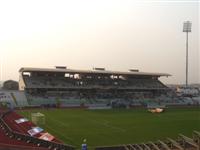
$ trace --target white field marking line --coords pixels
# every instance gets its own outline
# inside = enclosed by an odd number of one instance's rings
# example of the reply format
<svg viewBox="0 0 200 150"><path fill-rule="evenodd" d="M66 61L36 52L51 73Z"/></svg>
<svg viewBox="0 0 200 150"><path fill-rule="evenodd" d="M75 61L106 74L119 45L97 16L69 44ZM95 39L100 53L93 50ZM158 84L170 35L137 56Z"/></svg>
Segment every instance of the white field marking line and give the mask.
<svg viewBox="0 0 200 150"><path fill-rule="evenodd" d="M74 143L72 138L71 138L67 136L63 136L63 133L59 132L57 131L59 130L56 130L47 126L45 127L51 130L56 133L57 133L66 139Z"/></svg>
<svg viewBox="0 0 200 150"><path fill-rule="evenodd" d="M103 125L109 127L113 129L119 130L123 132L126 132L126 130L122 128L116 126L110 125L109 124L110 122L106 120L105 119Z"/></svg>
<svg viewBox="0 0 200 150"><path fill-rule="evenodd" d="M74 140L71 138L67 136L64 136L63 133L59 132L57 131L59 130L56 130L47 126L46 125L47 128L55 132L56 133L57 133L63 137L64 138L73 143L74 143ZM53 118L49 119L52 120L58 123L58 125L65 126L65 127L69 127L71 125L67 124L64 124L63 122L56 120L58 119L51 119Z"/></svg>
<svg viewBox="0 0 200 150"><path fill-rule="evenodd" d="M58 123L58 125L65 126L65 127L69 127L70 125L71 124L67 123L66 124L56 119L49 118L47 119L52 120Z"/></svg>
<svg viewBox="0 0 200 150"><path fill-rule="evenodd" d="M102 125L109 128L123 132L126 132L126 130L122 128L116 126L110 125L109 126L110 121L106 120L99 121L87 118L88 120L92 122L97 124ZM103 122L103 123L100 122L104 121Z"/></svg>

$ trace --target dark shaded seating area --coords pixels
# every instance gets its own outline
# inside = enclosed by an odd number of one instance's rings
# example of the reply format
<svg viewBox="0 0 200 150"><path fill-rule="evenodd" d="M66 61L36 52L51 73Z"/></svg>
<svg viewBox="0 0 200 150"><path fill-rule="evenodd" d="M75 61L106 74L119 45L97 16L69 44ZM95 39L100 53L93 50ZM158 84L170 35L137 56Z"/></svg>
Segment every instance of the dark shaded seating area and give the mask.
<svg viewBox="0 0 200 150"><path fill-rule="evenodd" d="M176 140L169 138L168 138L164 141L159 140L155 142L152 142L150 141L146 143L136 144L131 144L115 146L103 147L96 147L95 150L200 150L200 132L194 130L192 138L186 136L181 134L180 133L178 137Z"/></svg>
<svg viewBox="0 0 200 150"><path fill-rule="evenodd" d="M7 150L5 149L12 150L30 150L34 149L41 150L72 150L75 148L72 146L64 144L58 140L56 139L53 141L49 141L43 140L33 136L28 135L26 132L27 128L28 130L28 125L32 126L30 125L32 124L23 124L25 125L22 129L20 126L16 126L12 121L16 119L18 115L15 112L11 111L4 111L6 112L1 112L0 117L0 150ZM5 117L5 121L4 119Z"/></svg>

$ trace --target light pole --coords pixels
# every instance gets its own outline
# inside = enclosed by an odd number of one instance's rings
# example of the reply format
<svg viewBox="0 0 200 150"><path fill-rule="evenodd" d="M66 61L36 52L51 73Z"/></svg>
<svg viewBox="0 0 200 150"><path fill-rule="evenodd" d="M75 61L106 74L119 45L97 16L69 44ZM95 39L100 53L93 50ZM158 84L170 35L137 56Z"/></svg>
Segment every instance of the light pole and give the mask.
<svg viewBox="0 0 200 150"><path fill-rule="evenodd" d="M186 88L188 85L188 33L191 32L191 28L192 24L190 21L185 21L183 24L183 32L186 32Z"/></svg>
<svg viewBox="0 0 200 150"><path fill-rule="evenodd" d="M2 87L2 83L3 69L3 63L2 58L4 57L0 57L0 90Z"/></svg>

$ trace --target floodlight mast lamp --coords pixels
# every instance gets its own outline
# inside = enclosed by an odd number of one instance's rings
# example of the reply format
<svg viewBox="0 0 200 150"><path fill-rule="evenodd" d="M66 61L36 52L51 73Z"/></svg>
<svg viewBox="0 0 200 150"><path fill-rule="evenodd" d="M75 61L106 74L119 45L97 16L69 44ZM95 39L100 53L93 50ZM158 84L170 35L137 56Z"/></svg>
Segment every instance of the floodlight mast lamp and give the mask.
<svg viewBox="0 0 200 150"><path fill-rule="evenodd" d="M192 24L190 21L185 21L183 24L183 32L186 32L186 88L188 85L188 33L191 32L191 28Z"/></svg>

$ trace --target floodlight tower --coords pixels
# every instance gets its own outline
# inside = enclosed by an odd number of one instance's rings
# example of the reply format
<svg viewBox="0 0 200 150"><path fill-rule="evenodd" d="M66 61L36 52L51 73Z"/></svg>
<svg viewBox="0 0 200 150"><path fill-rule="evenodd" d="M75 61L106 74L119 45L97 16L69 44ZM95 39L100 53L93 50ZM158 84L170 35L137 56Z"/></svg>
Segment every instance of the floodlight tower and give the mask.
<svg viewBox="0 0 200 150"><path fill-rule="evenodd" d="M185 21L183 24L183 32L186 32L186 88L188 85L188 33L191 32L191 28L192 24L190 21Z"/></svg>
<svg viewBox="0 0 200 150"><path fill-rule="evenodd" d="M3 70L2 58L0 56L0 90L2 86L2 85L3 81L2 83Z"/></svg>

